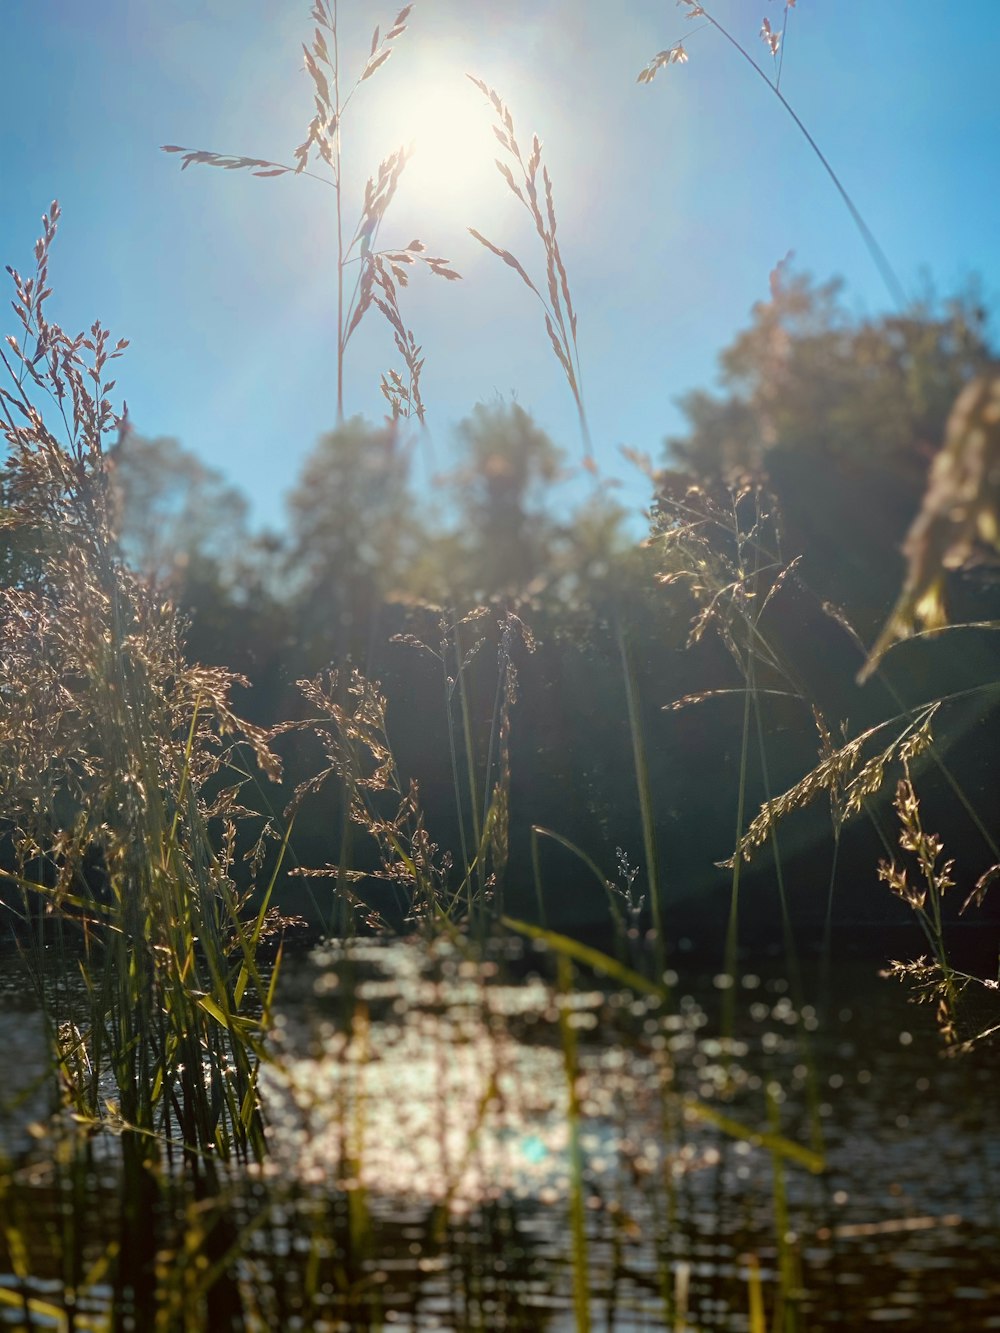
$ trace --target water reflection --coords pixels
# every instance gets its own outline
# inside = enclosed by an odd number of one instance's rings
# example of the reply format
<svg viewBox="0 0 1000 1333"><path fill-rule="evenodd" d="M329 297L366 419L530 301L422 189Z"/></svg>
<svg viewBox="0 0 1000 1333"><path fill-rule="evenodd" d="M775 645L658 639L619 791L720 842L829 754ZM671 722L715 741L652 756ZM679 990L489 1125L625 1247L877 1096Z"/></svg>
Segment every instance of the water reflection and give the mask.
<svg viewBox="0 0 1000 1333"><path fill-rule="evenodd" d="M235 1271L247 1329L574 1329L574 1266L585 1265L592 1327L631 1333L639 1329L747 1330L758 1299L771 1328L999 1328L1000 1155L989 1050L960 1060L942 1059L928 1018L869 968L838 974L843 1007L795 1006L782 979L747 973L736 980L738 1028L725 1042L718 1034L726 977L676 986L672 1004L596 986L578 975L572 994L562 993L547 955L506 950L477 965L453 946L333 944L287 964L279 990L273 1061L260 1071L272 1157L260 1171L226 1176L221 1204L239 1242ZM97 1264L120 1224L111 1150L98 1144L92 1151L83 1268ZM25 1215L60 1218L68 1205L58 1173L36 1142L35 1155L8 1180ZM814 1175L793 1155L735 1133L739 1126L808 1147L819 1127L827 1170ZM51 1264L35 1263L31 1291L47 1301L57 1289L63 1261L53 1249ZM571 1242L574 1189L583 1207L585 1254ZM0 1035L10 1053L15 1029L30 1036L31 1018L11 1014ZM572 1103L579 1107L580 1174L574 1172ZM183 1199L174 1212L163 1182L162 1217L185 1219ZM0 1298L0 1322L19 1323ZM577 1070L571 1103L566 1065Z"/></svg>
<svg viewBox="0 0 1000 1333"><path fill-rule="evenodd" d="M277 1040L279 1059L265 1074L274 1167L314 1187L363 1191L372 1226L390 1226L400 1208L434 1207L454 1226L483 1229L488 1209L507 1208L514 1256L530 1251L544 1270L545 1307L564 1312L551 1327L563 1327L573 1304L568 1208L572 1184L566 1067L558 1020L563 1004L579 1045L578 1098L587 1230L587 1264L595 1316L608 1328L747 1328L753 1284L760 1282L769 1311L782 1285L803 1328L856 1327L869 1320L922 1328L961 1316L963 1328L989 1327L1000 1286L983 1257L1000 1235L996 1213L997 1145L986 1131L984 1061L941 1061L930 1033L912 1036L922 1016L900 1007L897 994L866 970L864 990L844 988L865 1007L820 1017L809 1004L796 1011L783 980L741 977L741 1027L732 1040L720 1041L715 1007L723 978L669 1007L651 999L590 989L565 997L522 962L512 976L502 959L481 970L445 950L369 944L323 950L287 989ZM763 1146L725 1132L690 1105L695 1098L751 1129L767 1128L767 1090L782 1133L805 1145L820 1126L828 1170L819 1177L784 1159L778 1198L774 1155ZM398 1311L404 1326L423 1327L420 1300L411 1292ZM435 1258L435 1282L462 1260L460 1247ZM785 1232L776 1231L775 1210L787 1214ZM416 1264L411 1279L426 1284L428 1274Z"/></svg>

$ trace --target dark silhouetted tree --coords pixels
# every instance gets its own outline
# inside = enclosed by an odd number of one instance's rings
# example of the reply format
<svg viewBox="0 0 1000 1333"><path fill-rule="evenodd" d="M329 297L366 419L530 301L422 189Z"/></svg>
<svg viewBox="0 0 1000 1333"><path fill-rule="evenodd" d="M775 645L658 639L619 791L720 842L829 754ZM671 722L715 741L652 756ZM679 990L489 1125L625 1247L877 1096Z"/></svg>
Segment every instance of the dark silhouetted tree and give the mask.
<svg viewBox="0 0 1000 1333"><path fill-rule="evenodd" d="M287 555L287 585L295 601L304 651L312 667L348 656L364 667L379 640L382 604L407 585L407 571L420 556L425 537L417 508L408 488L406 445L393 426L373 427L356 417L320 438L289 500L290 540Z"/></svg>
<svg viewBox="0 0 1000 1333"><path fill-rule="evenodd" d="M961 387L991 360L984 310L971 298L921 302L902 314L856 317L843 305L838 282L816 286L805 276L784 277L779 270L773 277L771 299L754 307L751 325L720 355L721 393L692 392L681 403L691 425L684 436L667 440L666 465L696 480L734 482L747 475L764 476L779 500L791 553L804 552L804 572L823 595L847 604L868 634L898 589L902 568L897 549L923 495L930 461L942 442L945 422Z"/></svg>

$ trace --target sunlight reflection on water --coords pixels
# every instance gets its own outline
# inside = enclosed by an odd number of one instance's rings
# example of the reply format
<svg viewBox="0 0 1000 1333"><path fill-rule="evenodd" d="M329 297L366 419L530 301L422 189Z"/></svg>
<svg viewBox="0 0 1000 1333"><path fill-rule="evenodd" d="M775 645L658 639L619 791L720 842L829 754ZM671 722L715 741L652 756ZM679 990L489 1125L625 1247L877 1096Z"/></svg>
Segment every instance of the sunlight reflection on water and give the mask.
<svg viewBox="0 0 1000 1333"><path fill-rule="evenodd" d="M559 1023L560 1007L579 1047L576 1095L591 1206L651 1177L678 1179L719 1165L718 1132L685 1115L678 1093L709 1099L761 1098L762 1078L744 1067L748 1043L703 1035L709 1017L689 995L672 1011L658 999L590 988L560 995L536 975L502 978L495 964L479 969L438 948L398 943L390 947L365 944L322 951L277 1016L275 1064L262 1071L262 1088L270 1119L270 1147L278 1170L296 1172L303 1181L359 1184L375 1195L430 1200L458 1213L503 1198L553 1202L566 1197L570 1182L569 1089ZM763 1047L772 1071L798 1047L784 1035L769 1033ZM741 1140L731 1146L738 1179L750 1176L750 1145ZM783 996L766 1014L787 1027L791 1007ZM804 1082L805 1067L790 1064L789 1083ZM764 1172L767 1156L757 1152L755 1165Z"/></svg>
<svg viewBox="0 0 1000 1333"><path fill-rule="evenodd" d="M577 980L578 991L561 997L546 954L497 954L482 965L439 943L324 945L308 959L290 959L279 987L272 1061L260 1069L272 1157L257 1173L234 1172L230 1202L245 1231L245 1281L295 1291L312 1245L324 1271L340 1272L358 1226L367 1237L348 1289L316 1294L316 1309L329 1308L330 1321L284 1327L368 1328L368 1316L399 1329L465 1328L474 1307L480 1328L569 1330L574 1326L570 1199L577 1178L585 1212L588 1281L595 1324L624 1333L670 1327L664 1312L684 1298L689 1328L739 1331L748 1328L748 1285L759 1274L771 1312L783 1260L775 1223L773 1163L767 1149L684 1112L691 1097L757 1131L766 1129L768 1088L784 1135L807 1144L809 1087L814 1087L829 1169L818 1178L790 1159L783 1171L798 1327L997 1328L1000 1294L996 1271L1000 1144L991 1129L992 1072L988 1058L941 1061L932 1028L870 969L859 982L840 976L841 1009L793 1005L783 979L750 974L739 979L736 1039L719 1036L720 985L710 977L669 1004ZM580 1171L575 1178L562 1014L576 1046Z"/></svg>
<svg viewBox="0 0 1000 1333"><path fill-rule="evenodd" d="M648 1313L632 1319L620 1308L612 1322L616 1330L663 1327L655 1289L687 1283L700 1328L745 1328L749 1252L769 1290L777 1280L779 1253L774 1227L773 1163L766 1149L684 1114L682 1098L698 1097L757 1131L766 1126L765 1087L772 1089L784 1135L808 1143L808 1090L811 1084L826 1141L828 1173L820 1179L790 1162L784 1168L791 1251L807 1285L797 1297L805 1327L833 1327L860 1317L923 1328L962 1308L964 1328L992 1327L987 1311L1000 1301L1000 1284L977 1284L979 1243L997 1229L988 1185L998 1154L984 1153L974 1115L958 1129L946 1100L977 1071L935 1061L932 1040L904 1045L886 1013L841 1011L820 1022L814 1006L794 1007L782 980L742 977L738 1038L723 1041L706 1007L688 994L669 1006L628 993L587 989L566 998L532 971L530 956L508 975L502 963L480 971L456 954L419 944L366 945L323 949L284 992L276 1037L278 1060L263 1074L274 1166L313 1186L362 1187L374 1213L389 1220L403 1204L443 1207L456 1225L481 1226L483 1209L508 1202L522 1210L520 1225L549 1269L551 1308L538 1327L562 1328L568 1296L567 1209L573 1177L566 1065L558 1021L564 1004L579 1046L576 1088L592 1289L608 1284ZM953 1276L928 1293L924 1279L937 1266Z"/></svg>
<svg viewBox="0 0 1000 1333"><path fill-rule="evenodd" d="M319 960L313 986L314 999L280 1015L276 1033L277 1061L264 1072L261 1089L269 1109L271 1147L275 1161L318 1183L340 1173L377 1193L445 1203L456 1213L504 1195L532 1199L567 1187L568 1093L561 1050L548 1039L526 1039L533 1028L550 1027L557 1017L548 988L537 978L505 985L463 966L458 958L443 959L438 976L424 974L417 949L361 947L352 951L352 965L384 972L356 982L346 1020L339 1025L329 1011L338 1004L338 950ZM597 991L571 997L574 1019L589 1019L604 1000Z"/></svg>

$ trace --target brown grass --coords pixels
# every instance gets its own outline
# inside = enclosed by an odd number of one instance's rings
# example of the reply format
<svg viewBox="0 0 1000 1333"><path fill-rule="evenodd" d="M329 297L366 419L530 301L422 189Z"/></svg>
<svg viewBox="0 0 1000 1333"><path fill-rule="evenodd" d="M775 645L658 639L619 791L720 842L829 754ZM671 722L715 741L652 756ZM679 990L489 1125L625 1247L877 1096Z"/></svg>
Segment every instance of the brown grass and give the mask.
<svg viewBox="0 0 1000 1333"><path fill-rule="evenodd" d="M511 191L529 213L543 248L545 260L545 283L536 284L522 263L509 251L497 246L474 228L469 229L472 236L514 270L542 305L545 325L552 349L564 373L576 406L588 470L595 471L591 438L584 401L577 341L577 316L573 305L567 273L559 245L552 183L547 167L542 164L542 145L537 135L532 136L531 147L526 160L516 137L512 114L497 92L480 79L469 74L470 80L490 103L496 115L494 133L509 161L496 160L497 167Z"/></svg>

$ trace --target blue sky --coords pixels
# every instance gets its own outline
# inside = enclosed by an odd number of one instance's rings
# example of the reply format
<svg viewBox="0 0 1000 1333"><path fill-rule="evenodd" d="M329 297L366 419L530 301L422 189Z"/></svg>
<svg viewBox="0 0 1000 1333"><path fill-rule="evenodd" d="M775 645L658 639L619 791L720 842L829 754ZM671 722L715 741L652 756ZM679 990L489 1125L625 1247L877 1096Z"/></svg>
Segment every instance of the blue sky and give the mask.
<svg viewBox="0 0 1000 1333"><path fill-rule="evenodd" d="M423 388L431 429L417 476L448 465L452 426L480 400L517 397L576 461L581 456L575 412L534 304L513 273L478 246L465 229L473 225L538 269L533 232L496 172L488 111L464 74L471 71L498 89L510 105L522 140L537 130L554 181L563 249L577 308L585 391L600 468L625 480L622 496L641 504L644 491L617 453L622 443L658 455L663 437L681 426L675 397L712 380L716 356L768 289L768 271L791 250L798 269L846 279L848 299L860 312L887 309L890 298L841 201L780 105L717 33L696 28L670 0L504 0L418 0L390 62L362 87L343 124L347 192L359 200L365 176L438 108L381 234L390 246L419 237L463 273L462 284L419 275L405 294L404 313L427 357ZM332 192L307 179L263 179L179 165L158 149L164 142L289 161L313 110L299 44L311 35L307 0L49 0L0 0L0 260L28 270L39 217L54 196L63 206L51 315L75 330L98 317L133 344L118 376L138 431L175 437L247 491L259 522L276 523L306 454L335 418L335 281ZM981 273L988 305L1000 297L1000 97L1000 0L798 0L789 23L781 87L842 178L910 293L952 290ZM398 360L385 327L371 316L348 353L346 408L381 420L380 373ZM716 0L707 7L764 62L768 55L757 35L762 17L783 26L782 0ZM374 24L392 22L394 5L341 0L344 70L360 69ZM684 37L690 60L641 87L635 77L650 56ZM453 169L445 179L436 134L448 133Z"/></svg>

